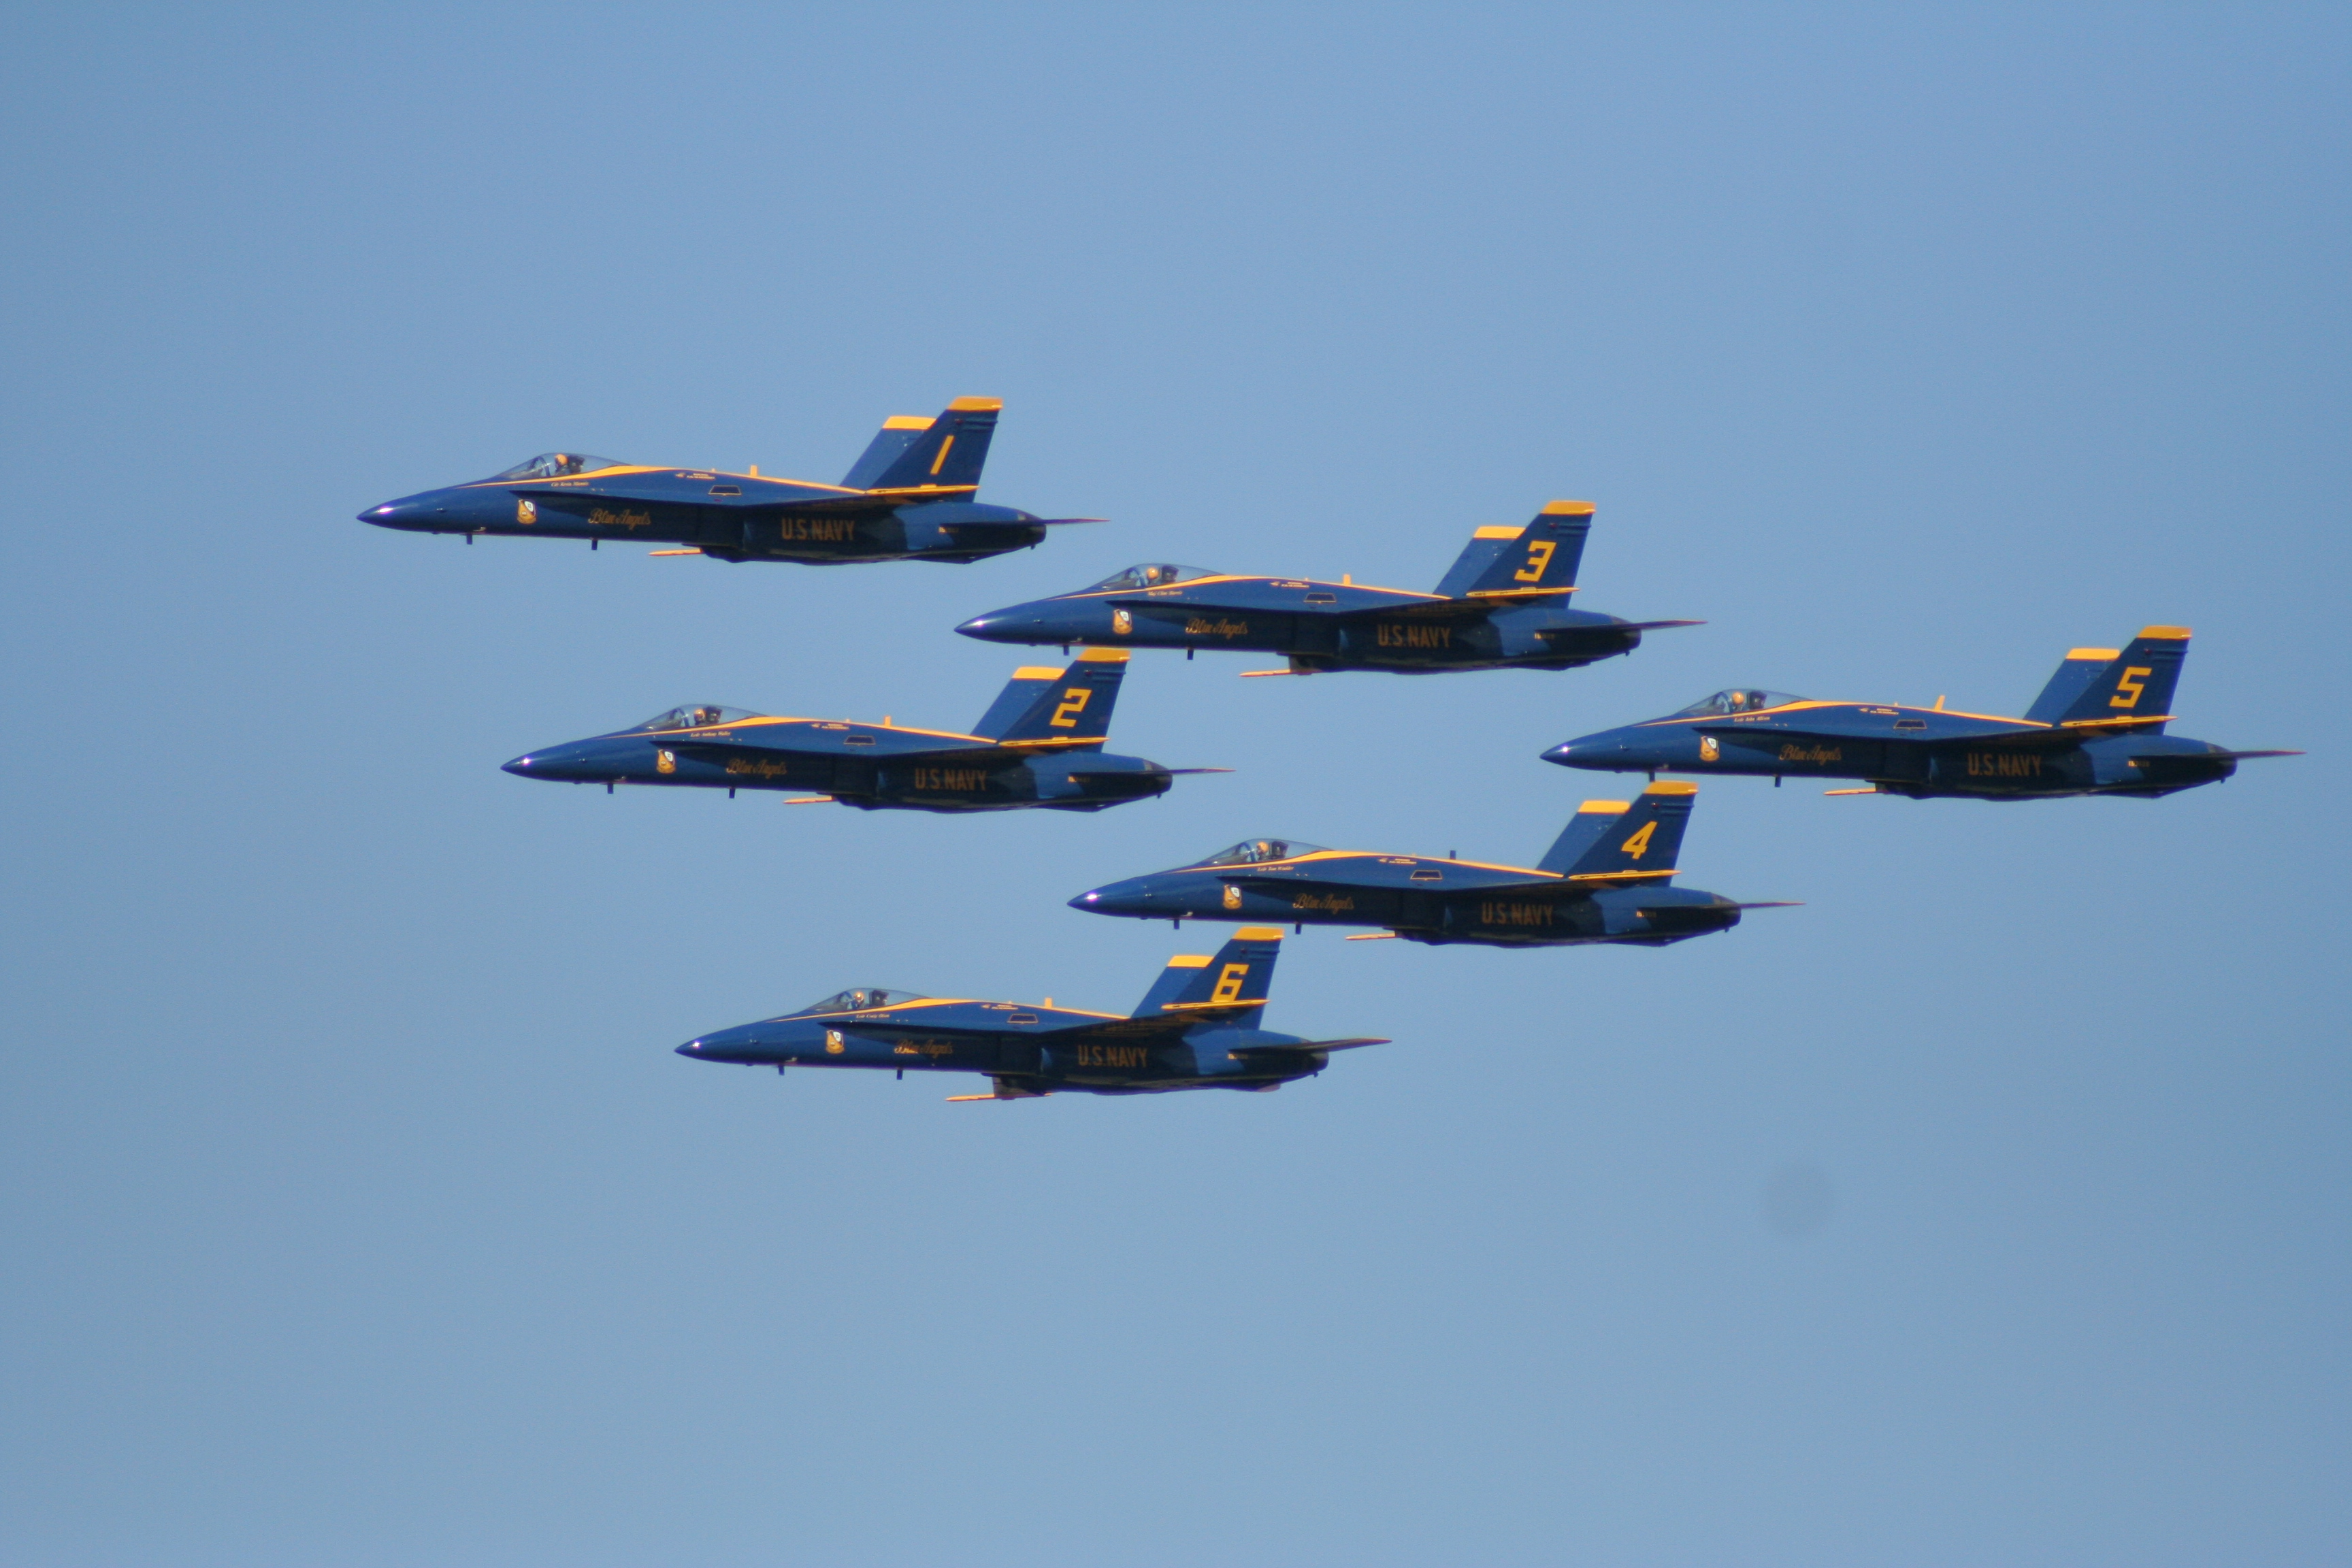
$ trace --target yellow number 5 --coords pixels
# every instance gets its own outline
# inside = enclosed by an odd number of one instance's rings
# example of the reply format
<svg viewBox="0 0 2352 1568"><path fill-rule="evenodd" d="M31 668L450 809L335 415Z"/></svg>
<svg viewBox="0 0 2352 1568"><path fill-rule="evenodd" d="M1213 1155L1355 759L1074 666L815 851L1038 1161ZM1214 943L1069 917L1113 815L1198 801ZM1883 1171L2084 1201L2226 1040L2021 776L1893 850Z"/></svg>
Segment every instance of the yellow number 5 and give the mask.
<svg viewBox="0 0 2352 1568"><path fill-rule="evenodd" d="M2152 673L2152 667L2128 667L2118 682L2117 695L2111 700L2111 708L2129 710L2135 708L2143 692L2145 679Z"/></svg>

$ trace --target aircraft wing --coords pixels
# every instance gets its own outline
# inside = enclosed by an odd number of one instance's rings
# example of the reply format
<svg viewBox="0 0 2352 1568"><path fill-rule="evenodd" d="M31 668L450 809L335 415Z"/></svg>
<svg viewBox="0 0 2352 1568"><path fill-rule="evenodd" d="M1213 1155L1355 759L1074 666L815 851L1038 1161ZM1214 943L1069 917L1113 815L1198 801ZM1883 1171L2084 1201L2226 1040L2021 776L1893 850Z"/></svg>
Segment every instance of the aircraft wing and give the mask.
<svg viewBox="0 0 2352 1568"><path fill-rule="evenodd" d="M989 745L951 746L917 751L889 751L874 754L840 748L809 748L731 742L684 740L662 742L664 748L697 760L723 765L730 760L774 759L783 757L817 762L842 760L891 763L949 761L969 763L1000 753L1009 760L1020 753L1021 748Z"/></svg>
<svg viewBox="0 0 2352 1568"><path fill-rule="evenodd" d="M720 497L678 493L656 488L612 484L594 490L514 487L511 491L516 497L573 510L615 502L702 509L736 514L786 515L803 511L826 514L886 514L906 505L943 500L965 500L977 491L977 485L870 491L842 490L786 500L760 495Z"/></svg>
<svg viewBox="0 0 2352 1568"><path fill-rule="evenodd" d="M1702 733L1748 746L1757 743L1751 737L1843 744L1891 742L1917 745L1994 743L2021 750L2058 750L2109 736L2152 729L2170 721L2171 715L2149 715L2086 721L2053 726L2013 728L1985 724L1929 733L1922 732L1833 731L1755 724L1714 723L1696 726Z"/></svg>

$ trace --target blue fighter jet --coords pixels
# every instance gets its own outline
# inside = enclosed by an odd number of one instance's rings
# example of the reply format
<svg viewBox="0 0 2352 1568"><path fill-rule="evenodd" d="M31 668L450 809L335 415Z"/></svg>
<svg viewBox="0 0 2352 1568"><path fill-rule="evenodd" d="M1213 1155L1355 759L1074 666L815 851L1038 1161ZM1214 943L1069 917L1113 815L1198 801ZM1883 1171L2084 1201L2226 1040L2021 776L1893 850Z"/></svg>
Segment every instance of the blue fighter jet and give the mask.
<svg viewBox="0 0 2352 1568"><path fill-rule="evenodd" d="M1727 689L1672 715L1575 739L1542 753L1546 761L1596 770L1765 774L1868 780L1864 786L1825 793L2012 800L2082 795L2158 796L2231 777L2240 760L2301 754L2291 751L2237 751L2164 733L2190 632L2185 627L2149 626L2124 648L2074 648L2021 720L1930 708L1807 700L1759 689Z"/></svg>
<svg viewBox="0 0 2352 1568"><path fill-rule="evenodd" d="M1036 545L1050 527L1097 519L1044 519L1018 510L973 501L1002 403L995 398L961 398L936 418L892 416L839 486L707 469L636 465L576 453L547 453L485 479L406 496L360 514L360 521L416 532L526 536L656 542L677 546L651 553L707 556L726 562L776 561L824 564L903 560L967 563Z"/></svg>
<svg viewBox="0 0 2352 1568"><path fill-rule="evenodd" d="M1093 646L1263 651L1288 655L1288 668L1245 672L1251 675L1306 674L1349 668L1418 673L1505 668L1567 669L1632 651L1644 630L1700 624L1693 621L1632 622L1567 607L1595 508L1586 501L1553 501L1525 527L1482 527L1433 593L1303 579L1237 576L1167 563L1134 566L1085 590L993 611L961 624L961 634L986 640L1032 645Z"/></svg>
<svg viewBox="0 0 2352 1568"><path fill-rule="evenodd" d="M1227 772L1213 768L1169 769L1149 760L1102 752L1129 655L1120 650L1089 649L1067 668L1025 667L1018 670L970 734L880 724L766 715L709 704L676 708L630 729L527 754L502 766L519 776L580 784L672 785L707 788L823 791L786 804L838 803L864 809L892 808L964 812L1037 808L1087 812L1163 794L1177 774Z"/></svg>
<svg viewBox="0 0 2352 1568"><path fill-rule="evenodd" d="M1276 920L1295 924L1385 926L1385 932L1350 937L1351 942L1397 937L1431 945L1465 942L1518 947L1610 942L1660 946L1736 926L1743 910L1790 905L1733 902L1709 892L1670 886L1697 785L1671 782L1653 784L1636 802L1587 801L1536 868L1332 849L1292 840L1249 839L1192 865L1097 888L1070 900L1072 907L1091 912L1150 919Z"/></svg>
<svg viewBox="0 0 2352 1568"><path fill-rule="evenodd" d="M878 987L845 990L792 1014L699 1037L676 1051L689 1058L740 1065L824 1067L982 1073L992 1079L991 1094L949 1096L955 1100L1025 1099L1067 1090L1101 1094L1133 1094L1213 1088L1264 1091L1322 1071L1332 1051L1390 1042L1370 1037L1313 1040L1259 1028L1282 936L1276 928L1244 928L1213 956L1177 955L1129 1016L1056 1007L1050 997L1040 1005L931 997Z"/></svg>

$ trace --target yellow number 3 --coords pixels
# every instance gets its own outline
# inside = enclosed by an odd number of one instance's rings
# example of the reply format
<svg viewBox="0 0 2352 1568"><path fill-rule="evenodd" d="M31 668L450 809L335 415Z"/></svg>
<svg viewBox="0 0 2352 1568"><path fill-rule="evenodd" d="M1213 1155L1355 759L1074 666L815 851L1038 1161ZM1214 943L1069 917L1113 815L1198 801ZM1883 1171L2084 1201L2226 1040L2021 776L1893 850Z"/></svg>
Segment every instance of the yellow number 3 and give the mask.
<svg viewBox="0 0 2352 1568"><path fill-rule="evenodd" d="M1624 841L1621 847L1628 857L1639 860L1646 852L1656 825L1655 819L1645 823Z"/></svg>
<svg viewBox="0 0 2352 1568"><path fill-rule="evenodd" d="M2151 667L2128 667L2117 683L2117 695L2111 700L2110 707L2127 710L2135 709L2143 692L2145 679L2152 673Z"/></svg>
<svg viewBox="0 0 2352 1568"><path fill-rule="evenodd" d="M1542 539L1529 542L1528 562L1525 567L1514 574L1513 581L1539 583L1557 549L1557 541Z"/></svg>

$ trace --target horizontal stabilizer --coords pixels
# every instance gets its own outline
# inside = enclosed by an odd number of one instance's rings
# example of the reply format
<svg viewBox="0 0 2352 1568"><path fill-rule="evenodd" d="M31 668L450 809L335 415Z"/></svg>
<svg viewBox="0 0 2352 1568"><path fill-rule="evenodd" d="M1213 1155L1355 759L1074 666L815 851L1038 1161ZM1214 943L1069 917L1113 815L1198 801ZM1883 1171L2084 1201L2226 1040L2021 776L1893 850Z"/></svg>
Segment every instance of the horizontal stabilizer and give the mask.
<svg viewBox="0 0 2352 1568"><path fill-rule="evenodd" d="M2251 750L2247 751L2214 751L2200 753L2158 753L2147 756L2136 756L2128 759L2131 763L2142 764L2165 762L2237 761L2304 755L2308 753L2300 750Z"/></svg>
<svg viewBox="0 0 2352 1568"><path fill-rule="evenodd" d="M1390 1039L1380 1037L1350 1037L1325 1040L1301 1041L1291 1045L1246 1047L1237 1047L1227 1054L1243 1061L1290 1057L1311 1052L1325 1052L1392 1043Z"/></svg>

